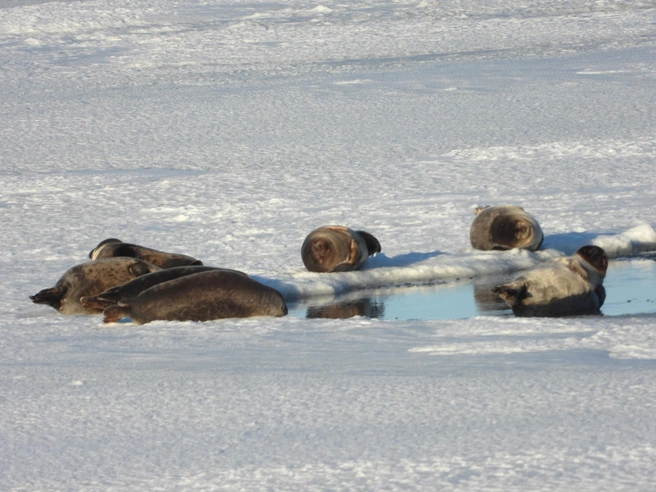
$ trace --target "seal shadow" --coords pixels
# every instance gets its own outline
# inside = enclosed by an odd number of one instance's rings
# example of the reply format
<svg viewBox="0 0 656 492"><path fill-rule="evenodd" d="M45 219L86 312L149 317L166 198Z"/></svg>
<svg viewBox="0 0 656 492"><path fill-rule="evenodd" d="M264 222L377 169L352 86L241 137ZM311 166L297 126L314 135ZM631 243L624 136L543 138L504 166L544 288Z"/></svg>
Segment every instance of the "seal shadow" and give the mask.
<svg viewBox="0 0 656 492"><path fill-rule="evenodd" d="M604 233L597 232L584 232L582 233L573 232L569 233L565 233L549 235L550 236L545 235L540 250L549 249L555 249L562 252L566 255L571 255L575 253L577 249L583 246L591 244L591 241Z"/></svg>
<svg viewBox="0 0 656 492"><path fill-rule="evenodd" d="M385 267L404 267L444 254L440 251L434 251L430 252L412 252L392 257L388 257L383 253L379 253L374 256L369 258L365 265L365 269Z"/></svg>

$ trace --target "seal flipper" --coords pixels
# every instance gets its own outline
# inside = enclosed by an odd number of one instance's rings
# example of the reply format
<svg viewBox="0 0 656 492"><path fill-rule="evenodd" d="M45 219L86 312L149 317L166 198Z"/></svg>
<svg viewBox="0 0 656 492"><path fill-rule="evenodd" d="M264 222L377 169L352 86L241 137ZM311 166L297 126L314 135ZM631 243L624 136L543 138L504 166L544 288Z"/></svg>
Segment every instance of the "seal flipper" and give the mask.
<svg viewBox="0 0 656 492"><path fill-rule="evenodd" d="M115 303L116 301L105 299L98 296L91 296L87 297L80 297L80 304L84 307L88 309L96 309L102 311L107 307Z"/></svg>
<svg viewBox="0 0 656 492"><path fill-rule="evenodd" d="M367 247L368 252L368 256L371 256L377 253L381 252L381 246L379 241L371 234L365 231L354 231L360 235L365 242Z"/></svg>
<svg viewBox="0 0 656 492"><path fill-rule="evenodd" d="M39 292L35 295L29 296L33 303L38 304L45 304L50 306L57 310L61 307L61 301L65 293L61 289L60 287L54 287L52 288L44 289Z"/></svg>
<svg viewBox="0 0 656 492"><path fill-rule="evenodd" d="M503 285L493 288L492 291L498 295L502 299L511 307L514 307L520 304L522 300L528 297L527 289L525 283L516 283Z"/></svg>
<svg viewBox="0 0 656 492"><path fill-rule="evenodd" d="M109 306L118 303L120 299L120 285L108 289L101 293L94 296L89 296L80 298L80 303L87 308L103 310Z"/></svg>
<svg viewBox="0 0 656 492"><path fill-rule="evenodd" d="M603 285L597 285L597 286L594 291L598 298L599 303L599 307L600 309L603 305L606 298L606 293L605 289Z"/></svg>
<svg viewBox="0 0 656 492"><path fill-rule="evenodd" d="M111 305L105 308L103 312L103 323L110 323L117 322L124 318L129 317L127 313L129 309L129 304L120 303Z"/></svg>
<svg viewBox="0 0 656 492"><path fill-rule="evenodd" d="M152 268L156 268L150 264L140 261L128 267L128 271L135 277L137 277L153 272Z"/></svg>

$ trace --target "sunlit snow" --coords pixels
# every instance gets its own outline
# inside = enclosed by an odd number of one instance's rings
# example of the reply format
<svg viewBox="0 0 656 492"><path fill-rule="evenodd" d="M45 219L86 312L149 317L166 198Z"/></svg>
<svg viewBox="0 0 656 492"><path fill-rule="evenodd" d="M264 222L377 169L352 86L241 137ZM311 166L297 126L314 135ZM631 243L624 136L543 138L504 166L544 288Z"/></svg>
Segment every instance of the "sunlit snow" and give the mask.
<svg viewBox="0 0 656 492"><path fill-rule="evenodd" d="M210 265L239 269L280 290L290 302L364 289L511 273L595 243L616 259L640 255L652 262L656 245L656 1L648 0L373 1L319 2L117 0L0 0L0 230L3 235L0 292L0 490L651 490L656 462L656 317L652 314L535 319L480 315L467 319L421 320L259 318L198 323L103 324L100 316L63 316L51 308L32 304L27 296L52 285L69 267L87 260L90 249L107 237L192 256ZM374 233L383 248L360 272L318 275L304 270L299 249L307 233L324 224L340 224ZM476 205L520 204L539 221L545 235L542 251L473 252L468 234Z"/></svg>

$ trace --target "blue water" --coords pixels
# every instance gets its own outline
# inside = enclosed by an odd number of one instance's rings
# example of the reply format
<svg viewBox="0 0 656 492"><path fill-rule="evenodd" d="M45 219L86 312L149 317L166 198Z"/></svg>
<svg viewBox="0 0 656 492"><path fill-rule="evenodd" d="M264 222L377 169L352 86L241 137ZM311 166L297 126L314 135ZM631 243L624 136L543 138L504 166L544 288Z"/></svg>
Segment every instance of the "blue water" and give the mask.
<svg viewBox="0 0 656 492"><path fill-rule="evenodd" d="M439 285L369 289L353 292L331 299L310 299L305 302L288 304L290 316L305 318L345 318L356 316L384 319L414 320L455 319L469 318L480 315L512 316L512 311L491 290L494 286L499 285L519 275L514 274L510 276L499 276L476 279L463 279L450 281ZM607 295L602 311L603 315L610 316L650 313L656 313L656 261L649 258L611 261L604 284Z"/></svg>

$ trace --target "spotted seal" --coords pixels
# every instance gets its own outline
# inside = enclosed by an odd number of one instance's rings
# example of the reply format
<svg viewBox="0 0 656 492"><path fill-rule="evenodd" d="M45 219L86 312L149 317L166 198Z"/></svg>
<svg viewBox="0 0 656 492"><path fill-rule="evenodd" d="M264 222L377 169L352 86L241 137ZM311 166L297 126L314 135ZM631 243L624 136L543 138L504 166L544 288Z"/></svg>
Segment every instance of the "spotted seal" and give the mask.
<svg viewBox="0 0 656 492"><path fill-rule="evenodd" d="M513 282L495 287L493 291L510 306L516 316L539 316L543 317L598 314L605 300L606 294L603 284L608 265L608 257L602 248L589 245L578 249L574 255L553 259L527 272Z"/></svg>
<svg viewBox="0 0 656 492"><path fill-rule="evenodd" d="M96 295L112 287L123 284L137 277L160 270L160 268L135 258L118 257L90 261L75 266L66 271L52 288L44 289L29 298L35 303L49 305L63 314L97 314L102 312L102 308L90 306L83 306L80 302L81 297Z"/></svg>

